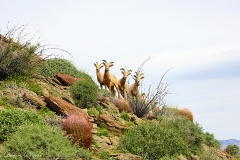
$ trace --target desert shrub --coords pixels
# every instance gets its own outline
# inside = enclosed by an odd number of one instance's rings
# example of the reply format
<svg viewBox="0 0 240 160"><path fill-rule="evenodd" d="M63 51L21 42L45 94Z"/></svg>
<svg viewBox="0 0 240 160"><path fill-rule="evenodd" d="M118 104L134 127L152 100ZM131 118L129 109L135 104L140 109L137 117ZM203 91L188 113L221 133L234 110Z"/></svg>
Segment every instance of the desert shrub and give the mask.
<svg viewBox="0 0 240 160"><path fill-rule="evenodd" d="M78 81L74 83L74 84L70 86L70 90L73 96L74 100L75 103L77 107L82 108L88 108L96 105L96 95L99 89L95 82L91 79L85 79L82 81Z"/></svg>
<svg viewBox="0 0 240 160"><path fill-rule="evenodd" d="M105 89L99 89L97 94L101 95L99 96L103 96L107 97L111 96L111 92L110 94L109 90Z"/></svg>
<svg viewBox="0 0 240 160"><path fill-rule="evenodd" d="M33 45L28 41L22 42L23 38L24 37L19 37L15 40L13 39L11 34L9 34L8 36L7 34L7 39L8 43L5 47L1 46L0 47L0 80L3 80L10 76L14 76L15 77L20 76L24 76L31 77L36 75L37 71L37 65L39 64L39 60L37 58L35 54L38 49L40 46L39 44Z"/></svg>
<svg viewBox="0 0 240 160"><path fill-rule="evenodd" d="M160 124L163 128L173 130L179 134L184 141L188 144L188 148L190 152L196 155L200 154L203 150L202 146L203 140L203 135L204 135L202 127L197 123L194 123L187 118L183 117L178 117L170 118L166 117L162 116L164 117L159 118Z"/></svg>
<svg viewBox="0 0 240 160"><path fill-rule="evenodd" d="M131 107L128 101L124 99L115 99L113 103L119 110L120 112L125 111L130 112L128 113L132 112Z"/></svg>
<svg viewBox="0 0 240 160"><path fill-rule="evenodd" d="M132 111L136 116L137 114L137 117L141 118L147 115L151 109L151 107L144 99L136 97L137 98L131 97L129 96L127 99L130 105Z"/></svg>
<svg viewBox="0 0 240 160"><path fill-rule="evenodd" d="M228 145L224 150L229 154L232 156L236 155L239 151L239 147L235 144L231 145Z"/></svg>
<svg viewBox="0 0 240 160"><path fill-rule="evenodd" d="M8 159L10 155L14 159L25 159L23 160L31 159L35 159L39 160L44 159L72 159L80 157L85 157L85 159L90 159L90 155L88 150L81 151L83 150L78 148L78 147L70 142L66 136L64 136L64 132L58 127L53 128L47 125L28 125L20 128L13 134L11 136L8 140L4 142L5 149L5 153L2 158Z"/></svg>
<svg viewBox="0 0 240 160"><path fill-rule="evenodd" d="M31 111L20 110L16 109L8 109L6 110L0 110L0 141L5 141L11 133L15 132L21 125L32 124L45 124L45 120L40 116L36 113Z"/></svg>
<svg viewBox="0 0 240 160"><path fill-rule="evenodd" d="M88 108L87 113L91 115L98 116L99 114L99 113L95 107L90 107L92 108Z"/></svg>
<svg viewBox="0 0 240 160"><path fill-rule="evenodd" d="M122 111L120 114L122 119L124 119L126 121L130 121L130 118L127 112L126 111Z"/></svg>
<svg viewBox="0 0 240 160"><path fill-rule="evenodd" d="M110 154L110 152L106 150L104 150L96 155L98 156L98 157L102 159L108 159L108 158Z"/></svg>
<svg viewBox="0 0 240 160"><path fill-rule="evenodd" d="M78 78L91 79L91 77L83 71L79 71L71 62L65 59L59 58L55 58L51 59L48 59L48 60L41 63L39 67L39 73L45 77L49 77L54 78L57 73L68 74L74 77Z"/></svg>
<svg viewBox="0 0 240 160"><path fill-rule="evenodd" d="M67 135L69 135L69 136L74 143L76 142L77 143L82 147L89 148L92 143L92 135L91 128L92 130L91 124L88 119L87 119L85 115L81 114L70 114L62 124L62 129L66 131Z"/></svg>
<svg viewBox="0 0 240 160"><path fill-rule="evenodd" d="M214 147L220 149L221 145L220 142L216 139L215 139L214 135L208 132L206 132L205 134L204 132L203 139L203 143L210 147Z"/></svg>
<svg viewBox="0 0 240 160"><path fill-rule="evenodd" d="M185 155L189 156L189 152L188 150L187 143L183 141L183 140L179 134L173 130L164 128L158 124L150 122L146 123L147 124L135 126L133 129L126 131L122 137L120 137L120 142L119 149L125 151L141 156L150 160L160 159L161 158L165 156L174 156L182 154Z"/></svg>
<svg viewBox="0 0 240 160"><path fill-rule="evenodd" d="M175 157L177 156L167 156L169 155L165 156L159 159L160 160L177 160L179 159Z"/></svg>
<svg viewBox="0 0 240 160"><path fill-rule="evenodd" d="M39 95L42 95L42 92L40 84L39 84L29 77L25 76L10 76L5 80L4 87L7 88L23 88L28 89L34 92Z"/></svg>
<svg viewBox="0 0 240 160"><path fill-rule="evenodd" d="M98 132L97 133L98 136L107 136L109 132L105 123L100 123Z"/></svg>

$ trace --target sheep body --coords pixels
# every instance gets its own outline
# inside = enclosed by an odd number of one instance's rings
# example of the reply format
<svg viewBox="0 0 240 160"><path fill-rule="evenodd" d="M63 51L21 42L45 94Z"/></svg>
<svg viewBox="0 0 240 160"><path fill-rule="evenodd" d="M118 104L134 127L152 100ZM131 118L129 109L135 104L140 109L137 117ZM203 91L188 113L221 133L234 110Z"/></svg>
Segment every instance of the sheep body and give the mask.
<svg viewBox="0 0 240 160"><path fill-rule="evenodd" d="M103 63L99 64L97 62L95 63L94 64L96 68L96 71L97 79L100 85L100 86L102 90L102 87L104 84L103 80L104 76L104 74L100 72L100 69L105 65ZM106 85L105 88L106 90Z"/></svg>
<svg viewBox="0 0 240 160"><path fill-rule="evenodd" d="M129 87L129 92L130 96L134 97L138 97L136 96L139 95L139 89L138 88L140 84L140 80L144 78L143 73L139 74L138 72L135 72L134 78L135 82Z"/></svg>
<svg viewBox="0 0 240 160"><path fill-rule="evenodd" d="M119 78L118 85L118 87L121 95L122 95L123 98L126 98L126 96L128 93L128 86L126 82L127 77L131 74L132 71L131 70L125 71L125 69L123 68L119 69L122 71L123 76L120 80Z"/></svg>
<svg viewBox="0 0 240 160"><path fill-rule="evenodd" d="M110 62L109 64L106 60L103 60L103 63L105 67L105 70L103 78L103 82L105 86L107 86L113 95L116 96L116 91L115 93L114 87L115 87L118 93L118 98L120 98L120 94L118 86L118 82L117 78L114 74L110 74L109 69L111 67L114 65L114 62Z"/></svg>

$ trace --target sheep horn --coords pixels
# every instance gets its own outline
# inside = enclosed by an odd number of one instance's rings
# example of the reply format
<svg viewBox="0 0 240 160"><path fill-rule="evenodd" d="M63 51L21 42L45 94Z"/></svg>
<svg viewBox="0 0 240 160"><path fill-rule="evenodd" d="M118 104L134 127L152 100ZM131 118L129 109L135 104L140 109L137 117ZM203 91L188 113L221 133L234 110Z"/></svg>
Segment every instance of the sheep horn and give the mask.
<svg viewBox="0 0 240 160"><path fill-rule="evenodd" d="M128 70L128 75L130 75L132 71L133 70Z"/></svg>
<svg viewBox="0 0 240 160"><path fill-rule="evenodd" d="M108 61L105 60L102 60L104 64Z"/></svg>
<svg viewBox="0 0 240 160"><path fill-rule="evenodd" d="M125 72L125 69L123 68L119 69Z"/></svg>

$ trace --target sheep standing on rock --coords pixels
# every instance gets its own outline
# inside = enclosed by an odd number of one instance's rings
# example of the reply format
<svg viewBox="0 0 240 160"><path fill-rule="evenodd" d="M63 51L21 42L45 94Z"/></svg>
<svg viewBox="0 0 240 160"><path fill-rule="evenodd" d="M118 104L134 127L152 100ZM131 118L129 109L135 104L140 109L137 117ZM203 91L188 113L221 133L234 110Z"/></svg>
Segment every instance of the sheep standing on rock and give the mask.
<svg viewBox="0 0 240 160"><path fill-rule="evenodd" d="M123 98L126 98L128 93L128 86L126 82L127 77L131 74L132 70L125 71L125 70L126 69L122 68L120 69L123 75L123 76L118 82L118 87L121 94Z"/></svg>
<svg viewBox="0 0 240 160"><path fill-rule="evenodd" d="M114 64L114 62L109 62L109 64L106 60L102 60L105 67L105 70L103 78L103 82L105 86L107 86L114 96L116 96L116 91L115 93L114 87L115 87L118 93L118 98L120 98L120 92L118 86L118 82L117 78L114 74L110 74L109 72L109 68L113 66Z"/></svg>
<svg viewBox="0 0 240 160"><path fill-rule="evenodd" d="M135 97L137 97L139 94L139 89L138 88L140 84L141 79L145 78L144 77L144 74L143 73L135 72L134 78L132 78L136 81L129 87L129 92L130 96Z"/></svg>
<svg viewBox="0 0 240 160"><path fill-rule="evenodd" d="M100 69L105 65L103 63L99 64L97 62L95 63L94 64L96 68L96 71L97 79L100 85L101 89L102 89L103 84L104 86L103 79L103 75L104 77L103 73L100 72ZM106 90L106 85L105 88Z"/></svg>

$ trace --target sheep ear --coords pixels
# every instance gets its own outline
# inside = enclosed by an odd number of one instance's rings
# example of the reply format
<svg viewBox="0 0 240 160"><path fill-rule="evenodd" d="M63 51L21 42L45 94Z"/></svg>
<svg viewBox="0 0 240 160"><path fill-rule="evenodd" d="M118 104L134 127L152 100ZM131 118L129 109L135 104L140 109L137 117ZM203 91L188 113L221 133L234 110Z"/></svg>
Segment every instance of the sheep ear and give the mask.
<svg viewBox="0 0 240 160"><path fill-rule="evenodd" d="M101 63L100 66L100 68L104 67L104 63Z"/></svg>
<svg viewBox="0 0 240 160"><path fill-rule="evenodd" d="M94 62L94 66L98 67L95 65L97 65L97 61L95 64Z"/></svg>

